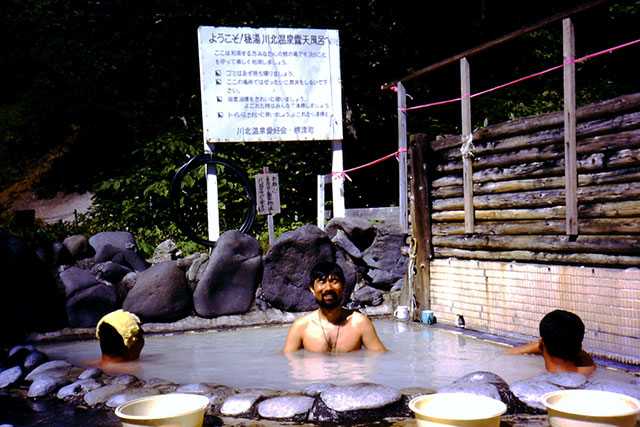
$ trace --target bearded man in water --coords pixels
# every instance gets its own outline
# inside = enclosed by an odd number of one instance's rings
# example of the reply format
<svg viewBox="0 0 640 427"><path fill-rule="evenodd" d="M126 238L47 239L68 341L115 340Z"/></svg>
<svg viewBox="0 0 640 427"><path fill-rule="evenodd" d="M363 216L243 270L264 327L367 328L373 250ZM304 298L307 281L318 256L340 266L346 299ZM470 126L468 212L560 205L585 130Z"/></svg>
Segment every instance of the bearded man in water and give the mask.
<svg viewBox="0 0 640 427"><path fill-rule="evenodd" d="M364 347L372 351L383 352L387 350L380 340L373 324L369 318L359 312L342 308L341 303L344 292L344 273L338 264L327 262L322 262L315 265L311 271L309 288L320 308L296 320L290 328L282 352L291 352L303 349L313 352L342 353L358 350Z"/></svg>

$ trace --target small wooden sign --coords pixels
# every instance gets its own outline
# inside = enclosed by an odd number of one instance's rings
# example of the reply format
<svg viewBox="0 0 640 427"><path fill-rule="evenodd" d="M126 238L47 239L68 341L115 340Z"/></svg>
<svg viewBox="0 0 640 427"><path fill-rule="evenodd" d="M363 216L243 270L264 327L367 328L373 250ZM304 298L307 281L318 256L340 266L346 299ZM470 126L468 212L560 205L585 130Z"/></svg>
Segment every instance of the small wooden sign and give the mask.
<svg viewBox="0 0 640 427"><path fill-rule="evenodd" d="M280 213L280 206L279 191L278 174L274 173L265 173L255 175L256 187L256 192L257 214L263 215L268 214L275 214Z"/></svg>

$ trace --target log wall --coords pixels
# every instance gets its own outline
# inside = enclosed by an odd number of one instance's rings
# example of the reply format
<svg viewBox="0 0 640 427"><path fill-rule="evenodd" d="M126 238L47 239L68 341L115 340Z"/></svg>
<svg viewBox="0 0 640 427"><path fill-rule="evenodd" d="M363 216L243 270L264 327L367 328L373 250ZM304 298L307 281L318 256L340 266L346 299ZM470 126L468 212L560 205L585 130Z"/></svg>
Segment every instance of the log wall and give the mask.
<svg viewBox="0 0 640 427"><path fill-rule="evenodd" d="M475 223L473 233L465 233L461 144L460 135L443 137L430 142L420 135L412 136L412 152L418 149L429 164L428 171L430 212L426 212L432 225L429 241L435 258L453 257L466 259L501 260L619 267L640 265L640 94L635 94L579 108L577 114L578 206L578 236L567 236L565 225L565 194L563 121L562 112L524 118L478 130L473 135L473 201Z"/></svg>
<svg viewBox="0 0 640 427"><path fill-rule="evenodd" d="M468 328L528 340L537 338L537 324L545 313L558 308L574 311L584 320L587 328L584 347L593 354L628 363L640 363L640 188L640 93L578 108L577 113L578 235L568 235L566 229L563 112L524 118L477 130L473 134L473 189L474 226L471 234L465 230L461 136L447 136L431 141L424 135L411 135L409 148L410 160L412 236L416 239L417 257L415 287L419 309L433 309L440 323L455 324L457 315L464 315Z"/></svg>

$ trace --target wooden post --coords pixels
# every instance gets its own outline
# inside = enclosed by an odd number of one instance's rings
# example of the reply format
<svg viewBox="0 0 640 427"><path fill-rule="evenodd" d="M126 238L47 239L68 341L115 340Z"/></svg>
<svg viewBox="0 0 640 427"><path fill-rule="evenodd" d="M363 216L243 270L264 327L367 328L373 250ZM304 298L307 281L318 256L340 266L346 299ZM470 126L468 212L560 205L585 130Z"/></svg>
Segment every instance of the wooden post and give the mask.
<svg viewBox="0 0 640 427"><path fill-rule="evenodd" d="M566 235L578 235L578 212L577 189L576 126L576 106L575 83L575 38L573 25L570 18L565 18L563 22L564 96L564 133L565 155L566 229Z"/></svg>
<svg viewBox="0 0 640 427"><path fill-rule="evenodd" d="M344 185L344 179L339 173L343 173L343 163L342 140L334 140L332 143L332 187L333 209L333 218L345 217Z"/></svg>
<svg viewBox="0 0 640 427"><path fill-rule="evenodd" d="M400 229L402 233L408 233L408 207L407 184L407 132L406 103L406 92L402 83L398 83L397 88L398 120L398 137L399 185Z"/></svg>
<svg viewBox="0 0 640 427"><path fill-rule="evenodd" d="M431 242L431 217L429 197L429 179L425 151L430 144L425 135L412 135L410 145L411 153L409 157L411 168L411 196L412 234L416 241L415 265L416 273L414 277L414 295L419 310L430 309L430 276Z"/></svg>
<svg viewBox="0 0 640 427"><path fill-rule="evenodd" d="M275 241L275 237L274 224L273 217L272 213L267 215L268 224L269 246L273 245ZM263 167L263 173L268 175L269 171L269 167Z"/></svg>
<svg viewBox="0 0 640 427"><path fill-rule="evenodd" d="M473 193L473 174L471 156L472 158L472 139L471 118L470 95L470 76L468 59L465 57L460 60L461 78L461 104L462 126L462 140L463 168L463 182L464 202L465 224L465 233L474 233L474 218Z"/></svg>

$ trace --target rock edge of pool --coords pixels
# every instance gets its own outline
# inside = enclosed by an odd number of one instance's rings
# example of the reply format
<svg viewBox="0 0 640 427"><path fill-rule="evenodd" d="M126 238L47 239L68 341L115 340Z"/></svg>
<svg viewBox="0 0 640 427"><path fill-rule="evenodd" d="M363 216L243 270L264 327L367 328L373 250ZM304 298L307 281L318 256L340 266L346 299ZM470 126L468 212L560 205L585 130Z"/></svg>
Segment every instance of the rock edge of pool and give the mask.
<svg viewBox="0 0 640 427"><path fill-rule="evenodd" d="M82 368L61 360L51 360L30 344L40 342L92 338L94 331L88 327L28 336L28 345L16 346L4 352L0 365L0 425L58 426L85 425L116 426L122 423L114 414L116 407L137 398L174 392L199 394L207 397L210 403L205 414L204 426L339 425L413 426L417 424L407 404L413 397L436 392L467 392L486 396L503 401L508 406L500 426L548 426L546 409L541 402L541 395L555 390L582 389L613 391L640 399L640 379L636 374L630 373L631 382L591 380L581 374L569 373L545 374L508 384L495 373L479 371L466 375L437 390L416 387L399 389L374 383L359 383L340 385L318 382L298 391L257 388L235 389L222 384L203 383L177 384L158 378L143 380L129 374L109 375L96 368ZM216 319L187 318L170 324L145 324L146 333L164 333L289 323L302 314L281 312L246 316L226 316Z"/></svg>

